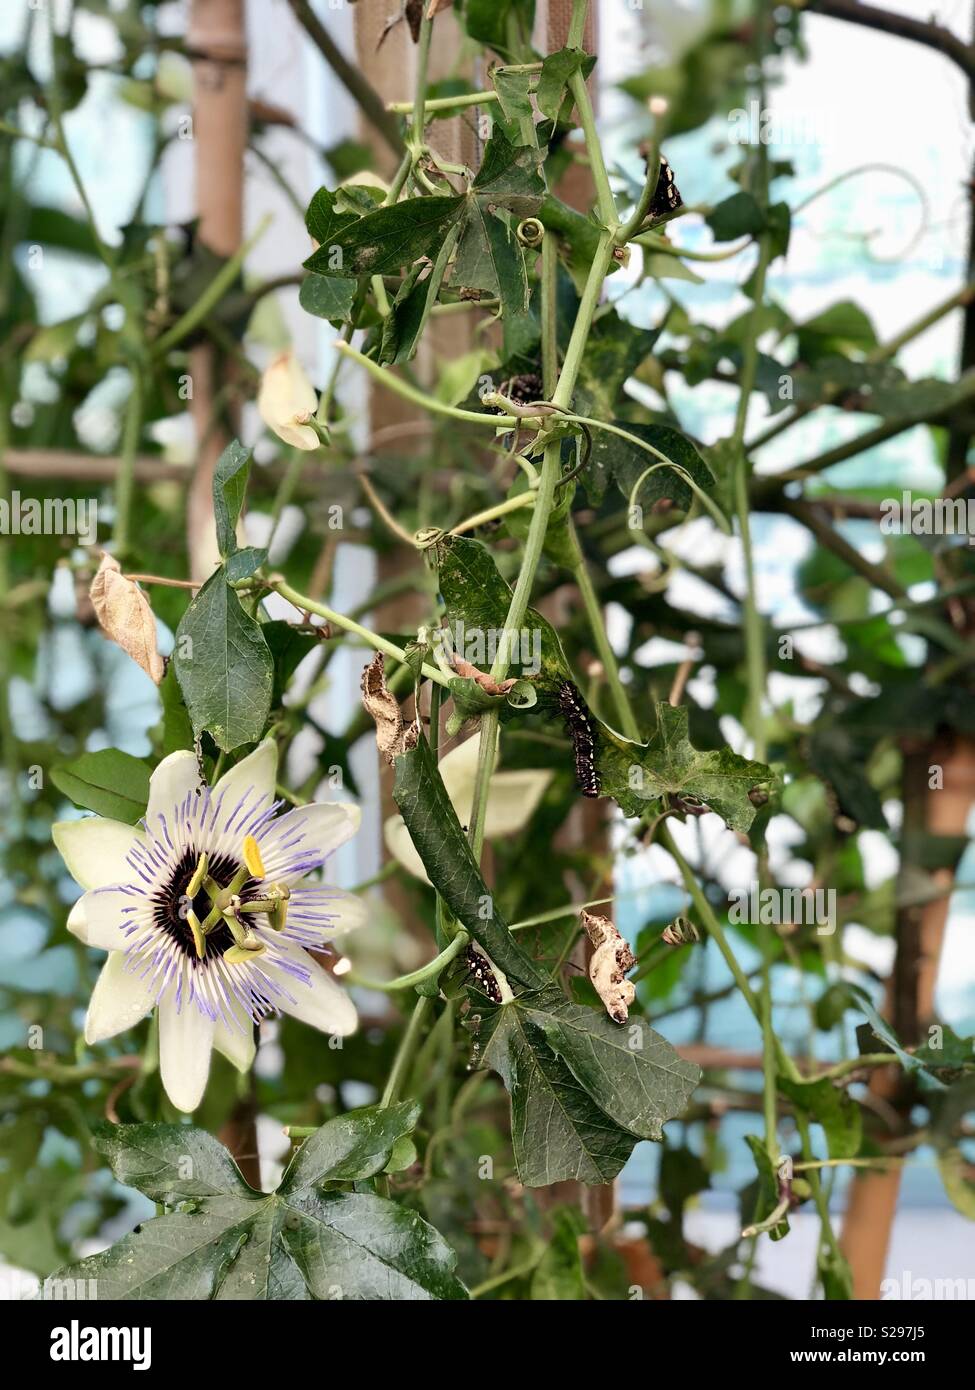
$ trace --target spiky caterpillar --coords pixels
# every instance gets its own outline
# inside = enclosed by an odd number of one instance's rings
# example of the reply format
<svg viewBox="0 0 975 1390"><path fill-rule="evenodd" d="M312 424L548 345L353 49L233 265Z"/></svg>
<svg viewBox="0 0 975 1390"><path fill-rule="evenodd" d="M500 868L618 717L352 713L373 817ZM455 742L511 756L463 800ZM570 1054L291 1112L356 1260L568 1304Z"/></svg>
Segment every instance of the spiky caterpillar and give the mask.
<svg viewBox="0 0 975 1390"><path fill-rule="evenodd" d="M594 725L586 703L575 685L569 681L563 681L558 688L558 704L573 745L577 781L583 796L594 799L600 795L600 780L595 760L597 737Z"/></svg>

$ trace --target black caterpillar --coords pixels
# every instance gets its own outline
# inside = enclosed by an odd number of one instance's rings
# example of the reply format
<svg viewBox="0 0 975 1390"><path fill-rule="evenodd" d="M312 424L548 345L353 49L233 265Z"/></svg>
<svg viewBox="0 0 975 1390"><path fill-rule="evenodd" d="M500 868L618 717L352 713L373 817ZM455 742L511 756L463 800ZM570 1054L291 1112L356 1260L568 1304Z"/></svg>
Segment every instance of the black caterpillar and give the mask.
<svg viewBox="0 0 975 1390"><path fill-rule="evenodd" d="M469 973L483 993L494 1003L500 1004L502 1000L501 990L497 980L486 958L472 945L467 947L465 955L465 962Z"/></svg>
<svg viewBox="0 0 975 1390"><path fill-rule="evenodd" d="M565 721L566 728L572 740L577 781L583 796L596 799L600 794L600 783L598 771L595 764L596 736L588 708L579 691L572 682L562 681L558 691L558 702Z"/></svg>
<svg viewBox="0 0 975 1390"><path fill-rule="evenodd" d="M648 215L651 220L657 220L666 216L680 208L683 201L676 185L674 173L666 158L661 154L659 176L650 207Z"/></svg>

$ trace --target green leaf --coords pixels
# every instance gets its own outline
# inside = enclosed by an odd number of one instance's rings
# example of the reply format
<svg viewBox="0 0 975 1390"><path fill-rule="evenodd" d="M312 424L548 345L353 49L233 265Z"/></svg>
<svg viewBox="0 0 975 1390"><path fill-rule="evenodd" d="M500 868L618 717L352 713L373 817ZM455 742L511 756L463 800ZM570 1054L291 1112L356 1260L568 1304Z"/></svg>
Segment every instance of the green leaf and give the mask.
<svg viewBox="0 0 975 1390"><path fill-rule="evenodd" d="M541 151L533 146L512 144L502 130L496 129L485 149L483 161L466 200L462 230L451 277L451 284L484 291L501 299L504 358L528 353L539 337L539 327L530 310L529 285L525 251L516 234L517 222L537 213L546 189L540 166Z"/></svg>
<svg viewBox="0 0 975 1390"><path fill-rule="evenodd" d="M602 430L594 430L591 462L584 479L588 488L590 470L599 489L604 489L608 481L613 481L628 501L638 481L640 485L635 501L647 510L658 500L666 497L683 510L689 508L694 492L677 469L667 467L653 468L661 460L647 450L615 434ZM714 477L695 446L680 432L666 425L633 423L619 419L613 422L634 435L686 471L698 486L708 491L714 490Z"/></svg>
<svg viewBox="0 0 975 1390"><path fill-rule="evenodd" d="M323 186L313 196L306 211L305 224L310 235L322 247L327 247L335 237L359 220L360 212L339 208L339 195Z"/></svg>
<svg viewBox="0 0 975 1390"><path fill-rule="evenodd" d="M177 628L174 662L177 677L197 736L207 730L221 750L229 752L247 742L257 742L264 730L270 708L274 665L260 626L243 608L235 591L228 586L222 571L215 572L191 602Z"/></svg>
<svg viewBox="0 0 975 1390"><path fill-rule="evenodd" d="M581 70L584 77L588 77L595 64L595 58L580 49L564 48L549 55L544 59L536 90L536 102L541 113L553 121L558 121L565 97L566 86L573 75Z"/></svg>
<svg viewBox="0 0 975 1390"><path fill-rule="evenodd" d="M192 724L176 677L175 662L169 661L166 672L159 688L159 692L163 707L161 739L161 756L165 756L174 751L194 748L194 738Z"/></svg>
<svg viewBox="0 0 975 1390"><path fill-rule="evenodd" d="M394 272L428 255L435 254L448 229L459 217L467 201L466 197L438 195L411 199L374 211L341 226L304 262L305 269L319 274L350 278Z"/></svg>
<svg viewBox="0 0 975 1390"><path fill-rule="evenodd" d="M397 1143L415 1129L422 1108L411 1100L383 1108L378 1106L350 1112L329 1121L304 1141L294 1158L286 1176L289 1183L313 1188L323 1182L349 1182L367 1179L384 1170Z"/></svg>
<svg viewBox="0 0 975 1390"><path fill-rule="evenodd" d="M620 1028L602 1010L568 1002L553 986L523 995L486 1016L481 1030L483 1063L499 1072L511 1096L513 1145L520 1181L533 1186L571 1178L590 1183L610 1182L626 1161L636 1138L661 1139L663 1124L683 1111L700 1077L699 1067L681 1060L672 1047L640 1018Z"/></svg>
<svg viewBox="0 0 975 1390"><path fill-rule="evenodd" d="M500 641L510 604L511 589L498 572L490 552L481 542L464 537L445 537L437 546L440 591L444 602L446 620L455 635L460 624L466 641L482 642L488 655L488 640ZM523 631L532 640L528 645L534 649L528 661L519 660L523 653L519 643L515 644L511 673L518 674L534 663L536 634L540 652L539 685L555 685L558 681L572 678L557 632L550 623L532 608L526 614ZM478 666L475 654L467 650L459 653Z"/></svg>
<svg viewBox="0 0 975 1390"><path fill-rule="evenodd" d="M509 125L509 131L515 133L528 130L533 124L533 111L531 99L531 73L523 70L511 72L503 66L497 66L490 73L491 80L498 97L498 103Z"/></svg>
<svg viewBox="0 0 975 1390"><path fill-rule="evenodd" d="M299 304L307 313L335 322L350 322L357 287L353 280L319 274L308 274L299 288Z"/></svg>
<svg viewBox="0 0 975 1390"><path fill-rule="evenodd" d="M739 191L715 206L705 219L717 242L731 241L746 235L757 235L766 227L765 217L756 199L749 192Z"/></svg>
<svg viewBox="0 0 975 1390"><path fill-rule="evenodd" d="M519 1007L542 1033L552 1050L564 1061L581 1085L616 1124L643 1139L662 1140L662 1124L682 1113L701 1076L700 1067L679 1057L671 1045L639 1017L620 1027L604 1011L564 1000L555 989L538 998L524 995L509 1007Z"/></svg>
<svg viewBox="0 0 975 1390"><path fill-rule="evenodd" d="M851 1007L865 1014L869 1025L863 1029L868 1045L866 1050L871 1051L891 1050L892 1061L897 1060L906 1071L926 1074L937 1089L946 1090L945 1083L937 1075L940 1065L927 1063L923 1048L914 1053L906 1052L892 1026L878 1014L867 991L861 987L850 983L840 983L833 986L834 995L839 995L840 991L845 991ZM879 1041L883 1046L878 1048L871 1039ZM858 1039L862 1030L858 1029Z"/></svg>
<svg viewBox="0 0 975 1390"><path fill-rule="evenodd" d="M808 764L818 776L832 788L836 795L840 810L861 828L888 829L881 798L868 779L865 769L865 750L846 729L839 727L817 729L809 738L806 745Z"/></svg>
<svg viewBox="0 0 975 1390"><path fill-rule="evenodd" d="M381 1171L396 1143L416 1122L416 1106L356 1110L327 1123L302 1146L275 1192L263 1195L247 1186L227 1151L206 1132L187 1126L150 1124L106 1126L95 1133L95 1146L107 1157L119 1181L134 1185L155 1201L176 1209L148 1221L110 1248L61 1271L64 1278L97 1279L101 1298L137 1300L392 1300L465 1299L466 1291L454 1274L456 1257L437 1232L416 1213L368 1193L321 1190L321 1183L344 1181Z"/></svg>
<svg viewBox="0 0 975 1390"><path fill-rule="evenodd" d="M298 631L292 624L282 620L273 620L262 625L261 631L271 653L274 664L274 684L272 694L272 708L280 705L286 688L292 676L305 656L319 645L320 639L311 633Z"/></svg>
<svg viewBox="0 0 975 1390"><path fill-rule="evenodd" d="M150 768L143 761L117 749L105 749L84 754L71 762L51 767L51 778L55 785L78 806L95 812L99 815L128 824L136 824L144 815L148 801Z"/></svg>
<svg viewBox="0 0 975 1390"><path fill-rule="evenodd" d="M213 477L213 499L218 545L221 556L225 559L237 551L236 528L244 500L252 452L244 447L235 439L224 450L219 457Z"/></svg>
<svg viewBox="0 0 975 1390"><path fill-rule="evenodd" d="M510 1005L496 1013L481 1034L488 1039L481 1056L484 1064L499 1073L511 1097L512 1148L519 1180L528 1187L546 1186L558 1181L573 1180L593 1185L610 1182L618 1175L636 1145L636 1138L611 1122L576 1080L567 1066L549 1048L543 1035L523 1011Z"/></svg>
<svg viewBox="0 0 975 1390"><path fill-rule="evenodd" d="M662 329L646 329L634 326L622 318L614 309L595 320L586 342L575 392L574 407L578 413L604 420L612 419L621 393L626 382L653 350Z"/></svg>
<svg viewBox="0 0 975 1390"><path fill-rule="evenodd" d="M570 570L575 565L577 557L577 547L569 526L576 487L573 481L557 489L554 504L549 514L543 546L544 552L553 562ZM505 522L507 531L522 543L526 543L532 520L533 508L526 507L506 515ZM508 493L509 498L522 495L528 490L528 480L523 471L519 470Z"/></svg>
<svg viewBox="0 0 975 1390"><path fill-rule="evenodd" d="M970 1219L975 1219L975 1176L971 1163L958 1144L958 1132L967 1118L975 1109L975 1077L967 1076L944 1091L932 1109L932 1136L937 1155L938 1169L948 1198L961 1213Z"/></svg>
<svg viewBox="0 0 975 1390"><path fill-rule="evenodd" d="M823 1128L830 1158L838 1159L855 1157L859 1150L862 1134L862 1121L860 1108L843 1088L838 1088L827 1078L810 1081L795 1082L779 1077L779 1088L793 1103Z"/></svg>
<svg viewBox="0 0 975 1390"><path fill-rule="evenodd" d="M525 52L530 45L535 13L534 0L467 0L461 14L468 36L493 49L504 58L519 62L526 61Z"/></svg>
<svg viewBox="0 0 975 1390"><path fill-rule="evenodd" d="M224 568L225 576L228 583L234 583L247 578L254 574L267 559L268 553L267 548L246 547L237 550L227 558Z"/></svg>
<svg viewBox="0 0 975 1390"><path fill-rule="evenodd" d="M876 333L868 316L858 305L848 300L831 306L797 328L798 337L797 354L800 361L812 364L832 355L846 356L851 353L866 352L878 345Z"/></svg>
<svg viewBox="0 0 975 1390"><path fill-rule="evenodd" d="M479 871L467 839L449 799L427 743L421 738L416 747L396 757L393 796L429 877L454 916L505 974L524 986L537 987L545 980L537 966L517 945Z"/></svg>
<svg viewBox="0 0 975 1390"><path fill-rule="evenodd" d="M728 748L703 751L694 748L688 737L688 711L685 706L673 707L666 703L657 703L657 728L646 746L629 742L598 722L596 761L604 793L613 796L627 815L643 815L649 810L647 803L669 794L697 797L721 816L732 830L747 831L757 811L748 794L753 787L767 785L773 778L768 766L742 757Z"/></svg>
<svg viewBox="0 0 975 1390"><path fill-rule="evenodd" d="M767 765L742 758L728 749L700 751L692 747L687 736L687 708L658 705L658 729L647 746L626 739L594 716L589 716L596 732L596 760L602 794L613 797L627 816L644 815L652 803L668 793L696 796L707 803L732 829L747 831L757 811L747 795L752 788L770 783L772 775ZM509 608L511 590L500 575L488 550L479 542L451 536L438 544L440 587L451 632L462 630L465 641L480 639L487 653L489 637L500 640ZM529 676L538 690L552 696L572 675L557 633L541 615L529 608L524 623L539 668ZM514 661L511 669L523 672L526 663ZM460 653L470 659L474 655L469 649Z"/></svg>

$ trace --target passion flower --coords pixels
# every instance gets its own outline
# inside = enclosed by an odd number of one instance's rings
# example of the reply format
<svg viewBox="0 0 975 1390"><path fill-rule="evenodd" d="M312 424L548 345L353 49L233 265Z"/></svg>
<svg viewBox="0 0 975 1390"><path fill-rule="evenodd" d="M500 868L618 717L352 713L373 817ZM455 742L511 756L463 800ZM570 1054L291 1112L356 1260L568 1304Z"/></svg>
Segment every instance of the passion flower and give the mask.
<svg viewBox="0 0 975 1390"><path fill-rule="evenodd" d="M359 808L347 803L316 803L288 811L275 797L277 750L268 739L209 788L202 779L195 754L181 751L166 757L152 773L146 816L137 828L97 816L55 824L53 838L71 873L85 891L71 912L67 926L86 944L109 952L87 1008L85 1039L90 1046L126 1030L158 1008L160 1065L164 1088L177 1109L193 1111L203 1096L214 1046L242 1071L250 1066L255 1052L254 1025L273 1011L285 1012L327 1033L342 1036L355 1031L356 1011L346 992L309 953L365 922L365 908L358 898L317 879L329 855L357 831Z"/></svg>

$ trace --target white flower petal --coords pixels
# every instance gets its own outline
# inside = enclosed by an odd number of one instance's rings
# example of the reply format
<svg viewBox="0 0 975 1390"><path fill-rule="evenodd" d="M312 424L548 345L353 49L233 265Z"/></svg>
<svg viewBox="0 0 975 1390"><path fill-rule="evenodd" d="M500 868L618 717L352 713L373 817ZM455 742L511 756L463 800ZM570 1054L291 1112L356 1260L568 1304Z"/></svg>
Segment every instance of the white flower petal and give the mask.
<svg viewBox="0 0 975 1390"><path fill-rule="evenodd" d="M159 1053L161 1076L165 1091L176 1108L188 1113L196 1109L204 1093L208 1076L215 1029L214 1021L204 1016L193 1002L183 998L181 1010L177 1011L174 999L174 992L171 988L159 1006Z"/></svg>
<svg viewBox="0 0 975 1390"><path fill-rule="evenodd" d="M454 748L442 758L439 764L439 771L449 798L462 823L467 823L473 802L480 743L480 732ZM497 750L494 764L497 765Z"/></svg>
<svg viewBox="0 0 975 1390"><path fill-rule="evenodd" d="M282 952L301 962L311 977L308 985L270 964L263 967L296 1002L292 1003L286 998L280 1001L281 1010L324 1033L339 1036L347 1036L355 1031L358 1020L355 1007L345 990L309 954L285 939L281 939L279 944Z"/></svg>
<svg viewBox="0 0 975 1390"><path fill-rule="evenodd" d="M126 929L133 923L132 907L142 907L144 900L137 895L113 887L90 890L84 894L75 907L76 921L84 922L84 936L79 929L76 933L89 946L108 951L123 951L131 941Z"/></svg>
<svg viewBox="0 0 975 1390"><path fill-rule="evenodd" d="M75 903L70 910L66 925L68 930L86 945L88 944L87 919L84 907L84 894Z"/></svg>
<svg viewBox="0 0 975 1390"><path fill-rule="evenodd" d="M421 859L414 845L402 816L397 814L387 819L384 825L384 840L390 854L407 872L425 882L430 883Z"/></svg>
<svg viewBox="0 0 975 1390"><path fill-rule="evenodd" d="M526 769L496 772L490 780L485 819L485 838L490 838L517 833L524 828L534 813L553 777L552 770Z"/></svg>
<svg viewBox="0 0 975 1390"><path fill-rule="evenodd" d="M366 925L371 917L366 903L361 897L337 888L329 887L327 899L324 910L330 921L329 935L338 936L360 928ZM300 888L291 901L297 905L301 902Z"/></svg>
<svg viewBox="0 0 975 1390"><path fill-rule="evenodd" d="M123 952L113 950L103 966L91 996L85 1023L85 1042L90 1045L101 1042L133 1027L151 1012L156 1002L156 994L138 972L126 968L127 962Z"/></svg>
<svg viewBox="0 0 975 1390"><path fill-rule="evenodd" d="M229 816L242 797L247 796L249 804L255 805L262 796L266 796L268 806L273 799L277 773L277 745L273 739L266 739L256 749L223 775L215 785L214 794L217 798L223 797L224 815Z"/></svg>
<svg viewBox="0 0 975 1390"><path fill-rule="evenodd" d="M179 750L169 755L158 764L150 778L150 790L146 818L146 822L153 835L160 835L159 815L171 819L175 808L181 803L190 792L194 793L203 786L196 754L188 750Z"/></svg>
<svg viewBox="0 0 975 1390"><path fill-rule="evenodd" d="M308 871L290 872L288 866L316 855L320 861L352 837L361 824L361 811L356 804L344 802L316 803L295 809L271 821L257 836L267 879L296 882Z"/></svg>
<svg viewBox="0 0 975 1390"><path fill-rule="evenodd" d="M53 840L73 878L85 889L95 889L130 881L136 876L126 858L133 848L145 840L143 832L131 826L110 819L93 816L75 820L55 823L52 827Z"/></svg>
<svg viewBox="0 0 975 1390"><path fill-rule="evenodd" d="M246 1072L252 1064L256 1051L253 1022L238 1008L233 1010L237 1026L231 1027L220 1018L216 1022L213 1037L213 1046L241 1072Z"/></svg>
<svg viewBox="0 0 975 1390"><path fill-rule="evenodd" d="M355 895L329 885L304 882L292 888L284 936L302 946L319 949L339 936L366 925L370 915L366 903Z"/></svg>
<svg viewBox="0 0 975 1390"><path fill-rule="evenodd" d="M485 817L485 837L489 839L521 831L534 813L553 776L549 770L527 769L495 772L490 779ZM440 764L441 774L455 811L462 824L468 824L472 810L479 735L447 754ZM409 873L425 882L430 881L401 815L387 818L384 827L384 839L390 855Z"/></svg>

